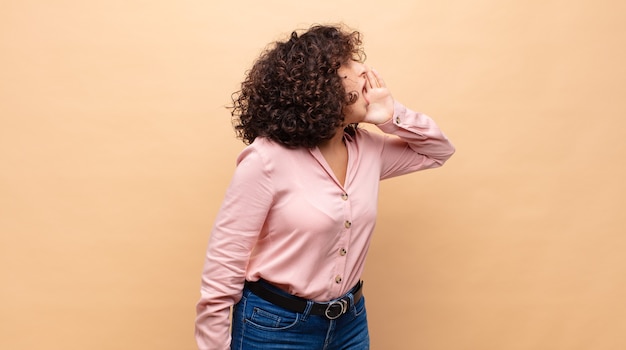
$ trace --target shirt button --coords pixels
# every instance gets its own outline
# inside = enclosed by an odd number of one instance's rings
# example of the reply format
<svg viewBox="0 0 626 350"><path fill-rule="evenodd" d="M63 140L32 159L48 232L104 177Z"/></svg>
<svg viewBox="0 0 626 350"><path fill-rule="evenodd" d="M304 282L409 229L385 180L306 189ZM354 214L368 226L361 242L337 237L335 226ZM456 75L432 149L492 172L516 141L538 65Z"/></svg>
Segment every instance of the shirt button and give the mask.
<svg viewBox="0 0 626 350"><path fill-rule="evenodd" d="M347 254L347 250L345 248L341 248L339 251L339 253L341 256L345 256Z"/></svg>
<svg viewBox="0 0 626 350"><path fill-rule="evenodd" d="M341 197L345 202L348 198L348 194L347 193L343 193L341 196Z"/></svg>
<svg viewBox="0 0 626 350"><path fill-rule="evenodd" d="M398 115L395 119L395 120L398 125L399 123L400 125L401 119Z"/></svg>
<svg viewBox="0 0 626 350"><path fill-rule="evenodd" d="M346 220L344 224L344 225L346 228L350 228L352 224L350 221Z"/></svg>
<svg viewBox="0 0 626 350"><path fill-rule="evenodd" d="M339 275L338 274L335 278L335 282L338 284L340 284L342 281L342 277Z"/></svg>

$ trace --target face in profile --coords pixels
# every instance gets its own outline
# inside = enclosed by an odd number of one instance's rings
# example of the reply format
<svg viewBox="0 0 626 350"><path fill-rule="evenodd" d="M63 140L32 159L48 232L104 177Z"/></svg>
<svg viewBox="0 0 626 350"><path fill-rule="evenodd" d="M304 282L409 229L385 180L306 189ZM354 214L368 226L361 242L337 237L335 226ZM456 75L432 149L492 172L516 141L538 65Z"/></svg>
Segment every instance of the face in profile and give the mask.
<svg viewBox="0 0 626 350"><path fill-rule="evenodd" d="M363 63L355 60L350 60L346 63L341 65L337 72L343 78L342 82L345 90L350 96L351 103L344 107L345 124L357 123L363 120L366 114L368 102L365 97L365 91L367 79L366 76L369 67Z"/></svg>

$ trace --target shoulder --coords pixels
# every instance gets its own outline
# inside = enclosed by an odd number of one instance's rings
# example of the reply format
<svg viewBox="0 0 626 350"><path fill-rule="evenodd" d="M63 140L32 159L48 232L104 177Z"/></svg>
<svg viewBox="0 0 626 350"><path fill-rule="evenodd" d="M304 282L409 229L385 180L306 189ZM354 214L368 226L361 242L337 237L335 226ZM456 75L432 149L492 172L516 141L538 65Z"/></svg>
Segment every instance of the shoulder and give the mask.
<svg viewBox="0 0 626 350"><path fill-rule="evenodd" d="M385 140L385 136L383 133L373 130L369 130L363 127L357 128L354 136L347 136L348 140L354 142L361 147L366 146L371 146L376 147L383 144Z"/></svg>
<svg viewBox="0 0 626 350"><path fill-rule="evenodd" d="M293 158L297 158L299 154L306 149L302 148L289 148L279 143L264 137L257 137L253 142L242 150L237 159L238 166L243 161L250 158L258 159L258 161L266 165L270 165L275 166L276 164L288 161Z"/></svg>

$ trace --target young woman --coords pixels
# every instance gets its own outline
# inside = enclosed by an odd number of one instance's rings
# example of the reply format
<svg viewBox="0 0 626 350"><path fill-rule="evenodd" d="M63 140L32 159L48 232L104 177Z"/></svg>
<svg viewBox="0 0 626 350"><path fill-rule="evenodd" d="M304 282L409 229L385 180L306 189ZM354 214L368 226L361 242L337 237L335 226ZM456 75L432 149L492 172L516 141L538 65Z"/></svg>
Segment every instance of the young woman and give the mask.
<svg viewBox="0 0 626 350"><path fill-rule="evenodd" d="M378 190L380 180L442 165L454 152L454 148L429 116L410 110L394 101L381 75L364 64L360 33L337 26L317 25L302 33L293 32L288 40L275 43L258 58L234 98L232 113L236 130L247 146L238 157L236 169L211 233L202 277L201 298L197 305L196 338L200 350L249 349L369 349L369 337L361 277L376 218ZM375 124L384 133L372 133L357 127L358 123Z"/></svg>

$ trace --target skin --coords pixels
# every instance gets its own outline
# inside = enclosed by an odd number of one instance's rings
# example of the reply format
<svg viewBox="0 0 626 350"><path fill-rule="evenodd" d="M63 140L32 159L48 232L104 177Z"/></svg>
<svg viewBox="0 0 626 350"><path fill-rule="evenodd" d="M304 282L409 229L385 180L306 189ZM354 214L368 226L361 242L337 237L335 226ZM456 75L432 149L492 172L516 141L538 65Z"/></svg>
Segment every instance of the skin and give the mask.
<svg viewBox="0 0 626 350"><path fill-rule="evenodd" d="M338 68L338 74L344 78L343 83L347 92L358 92L358 97L356 102L346 107L344 111L345 124L356 123L382 124L392 118L394 102L390 92L381 76L376 72L363 63L352 60ZM318 146L322 154L333 171L338 181L343 185L345 181L348 159L347 149L343 139L343 126L340 126L333 138Z"/></svg>
<svg viewBox="0 0 626 350"><path fill-rule="evenodd" d="M363 63L353 60L341 66L337 71L340 76L345 77L343 81L346 92L355 91L359 93L358 101L345 109L345 118L346 124L363 122L374 124L380 124L385 122L391 118L393 114L393 99L390 92L381 76L375 70L371 69Z"/></svg>

